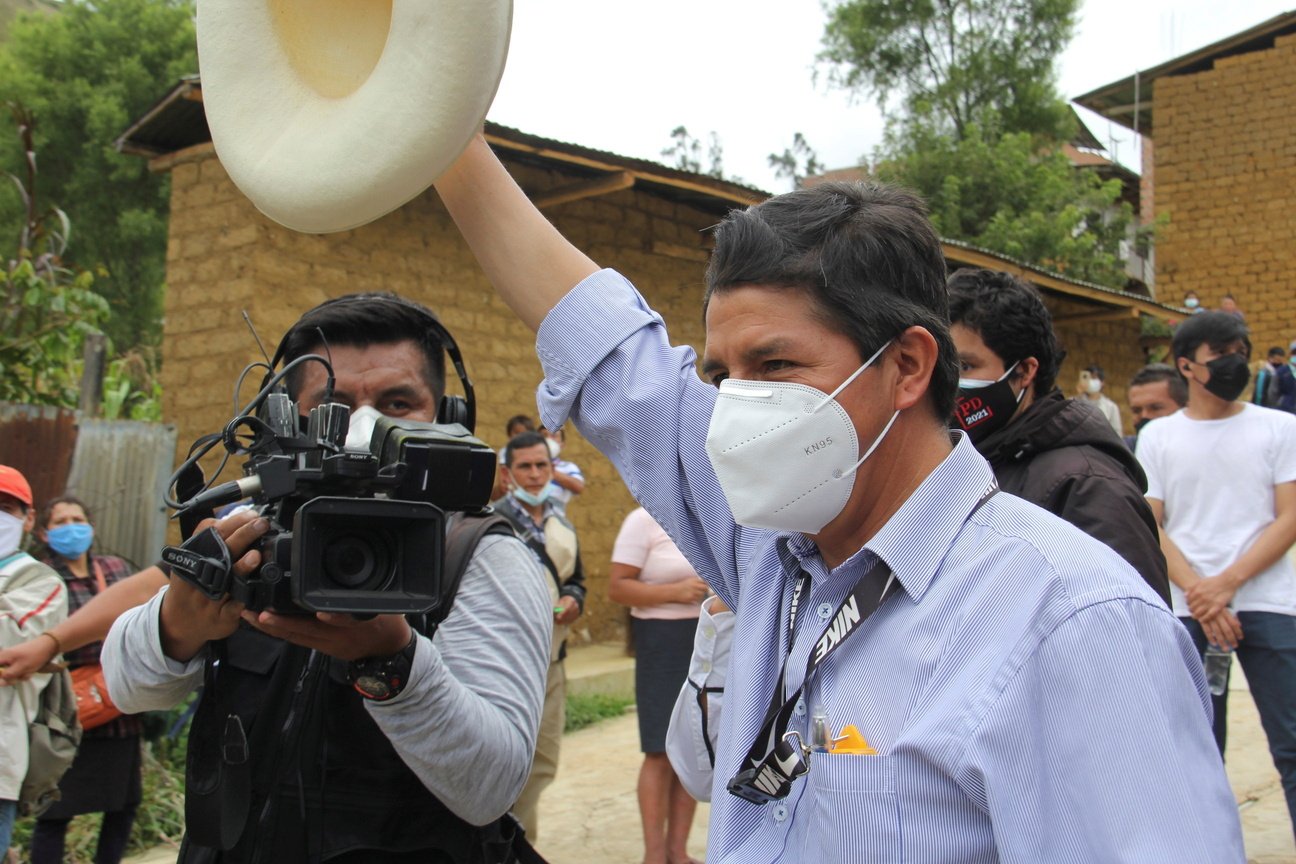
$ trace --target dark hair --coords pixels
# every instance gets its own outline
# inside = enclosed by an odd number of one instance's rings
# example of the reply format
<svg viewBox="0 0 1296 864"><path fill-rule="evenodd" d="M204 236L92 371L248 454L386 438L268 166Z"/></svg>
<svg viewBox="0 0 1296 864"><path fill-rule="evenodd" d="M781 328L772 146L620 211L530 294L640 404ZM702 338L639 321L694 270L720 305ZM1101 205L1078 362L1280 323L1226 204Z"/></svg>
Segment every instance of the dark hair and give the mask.
<svg viewBox="0 0 1296 864"><path fill-rule="evenodd" d="M445 392L445 366L444 345L439 332L440 321L430 310L418 303L387 292L366 292L346 295L325 301L303 314L284 336L277 353L283 365L311 352L325 340L330 346L343 345L362 348L411 341L417 345L425 356L424 379L435 401ZM288 377L288 390L293 399L297 399L302 376L300 368Z"/></svg>
<svg viewBox="0 0 1296 864"><path fill-rule="evenodd" d="M505 465L511 467L513 462L514 453L518 450L530 448L539 445L544 445L546 458L549 458L547 441L540 433L533 431L527 431L514 436L507 444L505 448Z"/></svg>
<svg viewBox="0 0 1296 864"><path fill-rule="evenodd" d="M535 431L535 422L533 418L528 415L518 414L511 417L507 420L505 428L506 434L516 425L522 426L527 431Z"/></svg>
<svg viewBox="0 0 1296 864"><path fill-rule="evenodd" d="M1103 368L1096 364L1092 364L1083 370L1099 380L1105 382L1105 374Z"/></svg>
<svg viewBox="0 0 1296 864"><path fill-rule="evenodd" d="M82 510L88 522L93 522L93 516L90 510L83 500L70 494L64 494L51 499L39 510L37 526L41 528L47 528L56 504L69 504L77 506Z"/></svg>
<svg viewBox="0 0 1296 864"><path fill-rule="evenodd" d="M1181 407L1187 404L1188 396L1186 383L1175 367L1164 363L1154 363L1142 367L1133 377L1129 383L1130 388L1164 381L1168 385L1169 395Z"/></svg>
<svg viewBox="0 0 1296 864"><path fill-rule="evenodd" d="M878 183L829 182L778 196L742 211L732 211L715 230L715 248L707 268L704 310L713 295L738 286L759 285L801 291L810 298L816 317L827 327L852 339L863 361L910 326L924 326L935 339L940 352L927 389L932 408L943 423L952 412L958 377L957 353L949 335L943 250L921 200L909 191Z"/></svg>
<svg viewBox="0 0 1296 864"><path fill-rule="evenodd" d="M1204 344L1217 353L1221 353L1230 345L1238 341L1244 342L1248 356L1251 350L1248 327L1237 317L1229 313L1214 311L1195 315L1181 322L1175 330L1172 339L1172 355L1176 361L1180 358L1194 360L1197 349Z"/></svg>
<svg viewBox="0 0 1296 864"><path fill-rule="evenodd" d="M1033 394L1041 396L1053 390L1063 354L1053 329L1051 315L1035 287L1012 274L984 269L962 268L948 277L951 324L960 324L978 333L987 346L1008 366L1033 356L1039 363L1033 385ZM1023 374L1019 365L1012 377L1017 378Z"/></svg>
<svg viewBox="0 0 1296 864"><path fill-rule="evenodd" d="M1279 356L1286 356L1286 351L1279 346L1275 346L1268 349L1267 355L1268 357Z"/></svg>

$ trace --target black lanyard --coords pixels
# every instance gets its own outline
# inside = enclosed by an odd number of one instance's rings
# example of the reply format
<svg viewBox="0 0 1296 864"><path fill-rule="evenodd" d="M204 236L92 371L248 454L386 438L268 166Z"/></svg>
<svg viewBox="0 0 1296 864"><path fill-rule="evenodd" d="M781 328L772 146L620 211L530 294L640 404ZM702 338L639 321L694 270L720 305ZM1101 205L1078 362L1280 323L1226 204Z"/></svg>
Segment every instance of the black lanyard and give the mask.
<svg viewBox="0 0 1296 864"><path fill-rule="evenodd" d="M781 703L800 601L811 576L803 570L792 594L788 618L788 649L761 728L743 761L743 769L729 781L728 792L758 804L785 797L790 791L792 781L809 771L808 750L801 741L798 733L787 731L797 703L816 669L893 594L896 581L889 566L880 558L861 578L835 611L807 658L807 668L801 684L793 694ZM965 518L971 518L999 489L993 482Z"/></svg>
<svg viewBox="0 0 1296 864"><path fill-rule="evenodd" d="M786 731L801 695L815 670L892 595L895 584L890 567L879 559L864 575L838 607L819 637L807 660L806 672L801 684L789 698L781 702L799 603L810 576L803 571L793 591L788 620L789 655L785 657L762 727L744 760L745 769L730 780L728 787L730 793L759 804L787 796L792 780L808 771L808 763L800 743L794 744L787 739L798 734Z"/></svg>

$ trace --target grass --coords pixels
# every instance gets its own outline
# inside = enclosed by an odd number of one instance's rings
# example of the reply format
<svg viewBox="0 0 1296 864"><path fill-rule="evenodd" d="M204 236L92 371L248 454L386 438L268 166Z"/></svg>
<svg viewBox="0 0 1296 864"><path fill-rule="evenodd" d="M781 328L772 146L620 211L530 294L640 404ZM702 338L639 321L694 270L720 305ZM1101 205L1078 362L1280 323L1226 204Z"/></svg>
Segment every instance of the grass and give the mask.
<svg viewBox="0 0 1296 864"><path fill-rule="evenodd" d="M621 716L635 701L630 698L605 694L573 694L566 697L566 720L564 731L570 732L585 728L601 721Z"/></svg>
<svg viewBox="0 0 1296 864"><path fill-rule="evenodd" d="M187 724L175 739L164 735L184 711L182 706L169 712L146 715L144 739L142 743L142 802L137 810L127 854L136 854L166 843L178 847L184 828L184 776L188 729ZM86 814L72 819L66 837L65 863L70 864L93 864L102 814ZM12 846L20 851L20 861L26 862L34 819L18 819L13 832Z"/></svg>

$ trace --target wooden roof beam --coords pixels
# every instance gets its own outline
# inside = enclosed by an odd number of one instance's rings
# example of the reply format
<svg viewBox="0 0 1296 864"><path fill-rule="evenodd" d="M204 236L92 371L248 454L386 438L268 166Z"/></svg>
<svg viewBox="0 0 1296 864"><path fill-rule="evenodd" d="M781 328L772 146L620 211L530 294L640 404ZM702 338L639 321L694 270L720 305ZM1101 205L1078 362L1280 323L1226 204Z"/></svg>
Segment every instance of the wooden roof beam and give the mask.
<svg viewBox="0 0 1296 864"><path fill-rule="evenodd" d="M576 182L545 191L531 198L537 208L542 210L562 204L580 200L609 194L631 188L635 185L635 176L626 170L585 181Z"/></svg>
<svg viewBox="0 0 1296 864"><path fill-rule="evenodd" d="M1059 316L1054 316L1052 320L1055 325L1062 324L1091 323L1095 322L1138 319L1140 312L1135 308L1123 308L1116 310L1109 309Z"/></svg>

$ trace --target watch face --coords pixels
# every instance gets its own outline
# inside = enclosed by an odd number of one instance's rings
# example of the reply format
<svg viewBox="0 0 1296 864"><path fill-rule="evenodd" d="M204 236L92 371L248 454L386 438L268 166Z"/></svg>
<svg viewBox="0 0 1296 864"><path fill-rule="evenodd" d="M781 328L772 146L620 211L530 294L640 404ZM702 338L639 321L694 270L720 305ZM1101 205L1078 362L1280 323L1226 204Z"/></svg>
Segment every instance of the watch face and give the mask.
<svg viewBox="0 0 1296 864"><path fill-rule="evenodd" d="M396 689L388 679L375 675L361 675L355 679L354 686L362 695L375 700L380 701L390 698L395 695Z"/></svg>

